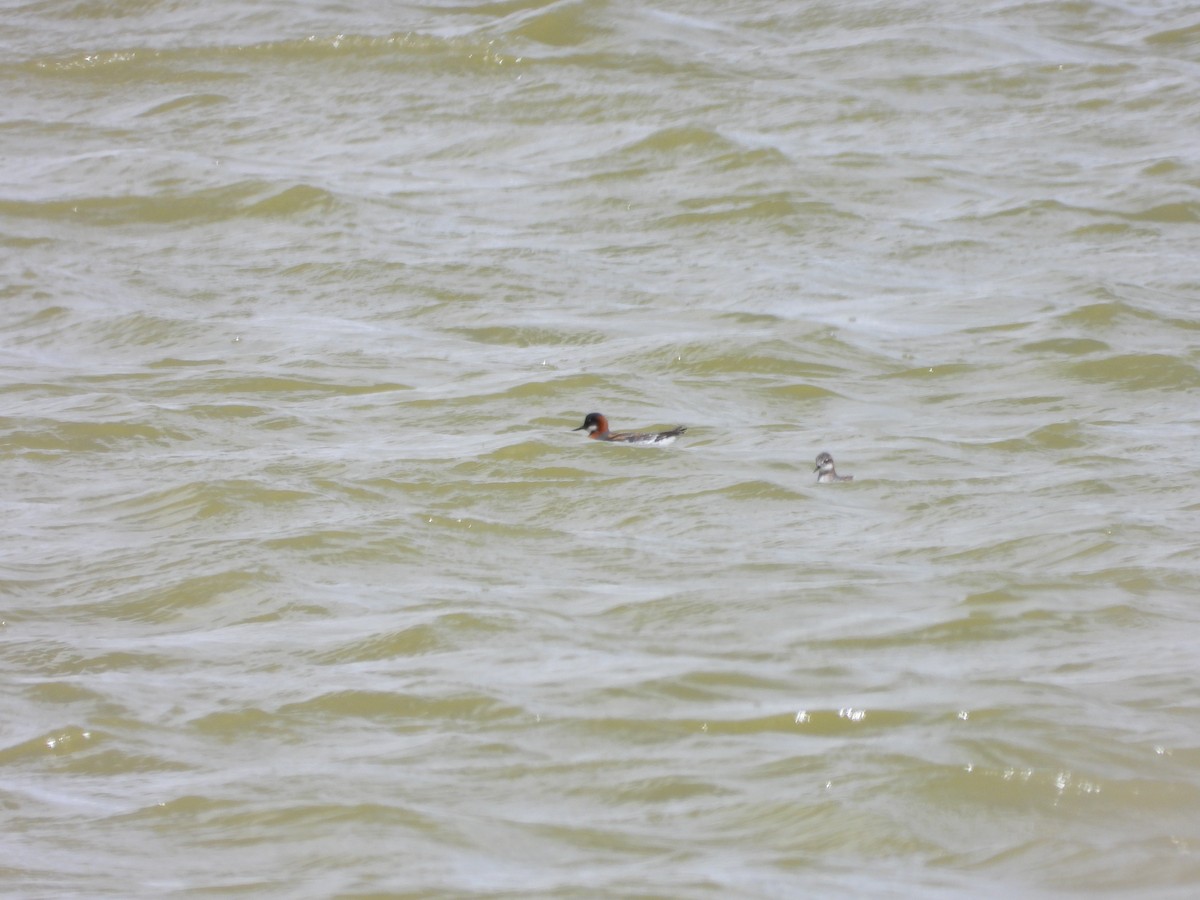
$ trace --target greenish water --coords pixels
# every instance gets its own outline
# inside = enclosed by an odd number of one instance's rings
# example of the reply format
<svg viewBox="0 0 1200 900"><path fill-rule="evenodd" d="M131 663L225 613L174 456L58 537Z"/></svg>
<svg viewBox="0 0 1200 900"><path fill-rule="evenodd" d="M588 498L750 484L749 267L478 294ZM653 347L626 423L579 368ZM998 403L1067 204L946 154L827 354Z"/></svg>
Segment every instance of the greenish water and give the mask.
<svg viewBox="0 0 1200 900"><path fill-rule="evenodd" d="M981 11L944 3L626 5L586 1L353 9L312 4L28 4L8 10L0 68L8 108L0 116L0 451L4 483L0 599L2 891L11 896L1042 896L1072 892L1189 897L1200 882L1200 683L1196 676L1200 281L1195 22L1184 5L1000 4ZM689 426L675 446L652 450L601 444L571 430L598 409L619 429ZM812 460L825 449L853 483L816 485Z"/></svg>

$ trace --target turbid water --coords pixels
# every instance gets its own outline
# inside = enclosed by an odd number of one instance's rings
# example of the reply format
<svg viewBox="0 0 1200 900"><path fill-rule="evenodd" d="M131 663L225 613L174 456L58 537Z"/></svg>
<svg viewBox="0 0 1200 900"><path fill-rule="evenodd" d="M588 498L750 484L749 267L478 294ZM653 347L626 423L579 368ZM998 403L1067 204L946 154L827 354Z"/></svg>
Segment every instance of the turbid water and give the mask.
<svg viewBox="0 0 1200 900"><path fill-rule="evenodd" d="M365 4L218 2L202 4L9 2L0 39L1 496L0 625L0 892L11 897L1012 897L1077 893L1191 898L1200 887L1200 349L1200 19L1188 4L845 2ZM609 446L571 431L595 410L621 429L689 428L671 448ZM853 483L817 485L813 458L827 449Z"/></svg>

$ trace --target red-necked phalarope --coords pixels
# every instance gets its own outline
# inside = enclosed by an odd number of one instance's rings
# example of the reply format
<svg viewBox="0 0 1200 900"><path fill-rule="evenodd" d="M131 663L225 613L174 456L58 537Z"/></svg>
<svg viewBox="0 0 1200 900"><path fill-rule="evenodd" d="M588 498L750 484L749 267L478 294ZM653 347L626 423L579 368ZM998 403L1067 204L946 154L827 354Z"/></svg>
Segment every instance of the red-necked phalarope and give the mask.
<svg viewBox="0 0 1200 900"><path fill-rule="evenodd" d="M676 438L687 430L685 426L680 426L668 431L654 433L610 432L608 421L604 415L594 412L587 415L583 424L574 430L586 430L590 438L603 441L642 444L664 445L672 443Z"/></svg>
<svg viewBox="0 0 1200 900"><path fill-rule="evenodd" d="M814 472L818 473L817 483L847 482L854 480L852 475L841 476L836 473L833 456L827 452L822 452L816 458L816 465Z"/></svg>

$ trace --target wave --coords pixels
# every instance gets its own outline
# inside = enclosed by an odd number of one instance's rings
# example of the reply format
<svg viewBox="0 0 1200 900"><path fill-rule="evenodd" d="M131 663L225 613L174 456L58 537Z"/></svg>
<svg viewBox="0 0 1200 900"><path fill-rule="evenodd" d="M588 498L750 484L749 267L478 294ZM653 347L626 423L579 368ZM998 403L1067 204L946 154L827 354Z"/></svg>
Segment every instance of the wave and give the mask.
<svg viewBox="0 0 1200 900"><path fill-rule="evenodd" d="M181 192L165 192L157 195L91 196L43 201L0 199L0 216L96 226L137 225L176 225L217 222L240 218L298 218L312 214L325 215L338 203L331 192L305 184L295 184L285 187L259 180L249 180L221 187Z"/></svg>

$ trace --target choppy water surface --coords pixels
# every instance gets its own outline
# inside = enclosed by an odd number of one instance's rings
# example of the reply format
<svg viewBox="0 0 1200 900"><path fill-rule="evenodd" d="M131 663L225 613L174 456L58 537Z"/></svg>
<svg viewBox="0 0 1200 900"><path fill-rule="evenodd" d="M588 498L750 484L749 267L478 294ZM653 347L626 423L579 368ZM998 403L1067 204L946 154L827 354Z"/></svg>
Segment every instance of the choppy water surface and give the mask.
<svg viewBox="0 0 1200 900"><path fill-rule="evenodd" d="M1200 883L1200 707L1197 525L1200 421L1200 20L1187 4L528 2L414 5L55 3L7 4L0 65L3 519L0 780L4 892L11 896L1034 896L1080 891L1190 897ZM596 409L622 428L689 425L685 439L663 451L597 444L570 430ZM815 485L811 460L828 448L853 484Z"/></svg>

